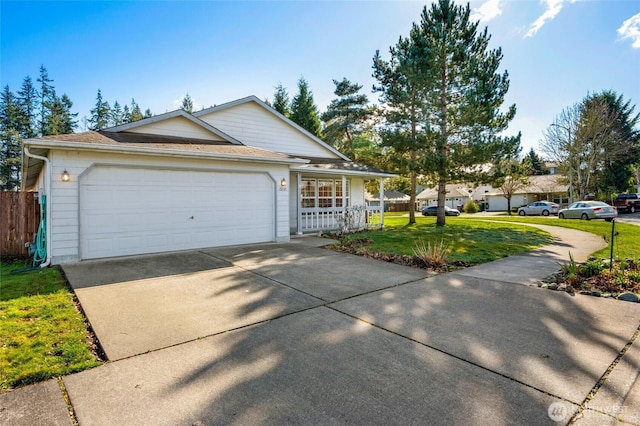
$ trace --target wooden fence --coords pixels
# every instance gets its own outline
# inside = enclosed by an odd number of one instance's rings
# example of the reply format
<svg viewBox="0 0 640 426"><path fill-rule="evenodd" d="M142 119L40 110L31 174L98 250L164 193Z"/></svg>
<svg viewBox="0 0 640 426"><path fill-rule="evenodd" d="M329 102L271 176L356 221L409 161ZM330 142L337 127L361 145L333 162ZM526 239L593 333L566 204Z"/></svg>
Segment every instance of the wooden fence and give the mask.
<svg viewBox="0 0 640 426"><path fill-rule="evenodd" d="M38 192L0 192L0 256L27 255L29 250L24 245L33 240L33 236L37 231L40 219L40 207L37 196Z"/></svg>

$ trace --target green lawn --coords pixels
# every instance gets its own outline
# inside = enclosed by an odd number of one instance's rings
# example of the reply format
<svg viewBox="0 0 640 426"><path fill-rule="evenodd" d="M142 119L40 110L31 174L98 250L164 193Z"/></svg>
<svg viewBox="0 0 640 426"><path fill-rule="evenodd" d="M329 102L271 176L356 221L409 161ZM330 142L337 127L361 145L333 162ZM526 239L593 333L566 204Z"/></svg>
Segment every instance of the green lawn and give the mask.
<svg viewBox="0 0 640 426"><path fill-rule="evenodd" d="M449 246L451 253L448 262L463 262L469 264L477 264L528 251L552 241L552 236L544 231L518 224L469 220L465 217L447 217L447 225L443 227L435 227L436 217L424 217L417 215L415 224L407 225L408 218L398 214L385 214L385 227L383 231L374 231L356 234L349 238L360 238L365 237L374 241L367 245L367 249L379 252L406 255L413 255L415 246L421 241L435 243L442 241Z"/></svg>
<svg viewBox="0 0 640 426"><path fill-rule="evenodd" d="M83 315L75 307L73 295L66 285L57 268L40 269L24 273L12 274L17 269L25 268L25 263L1 264L0 272L0 392L19 386L83 370L101 364L99 358L92 352L91 343Z"/></svg>
<svg viewBox="0 0 640 426"><path fill-rule="evenodd" d="M612 223L601 220L581 221L583 220L562 220L555 218L509 216L478 216L468 215L463 218L471 221L478 220L484 220L498 221L502 223L514 222L531 223L563 227L585 231L603 237L608 243L611 237ZM640 226L623 223L615 223L615 229L616 235L614 239L614 257L618 259L636 259L640 258ZM600 258L609 258L609 246L594 253L594 256Z"/></svg>

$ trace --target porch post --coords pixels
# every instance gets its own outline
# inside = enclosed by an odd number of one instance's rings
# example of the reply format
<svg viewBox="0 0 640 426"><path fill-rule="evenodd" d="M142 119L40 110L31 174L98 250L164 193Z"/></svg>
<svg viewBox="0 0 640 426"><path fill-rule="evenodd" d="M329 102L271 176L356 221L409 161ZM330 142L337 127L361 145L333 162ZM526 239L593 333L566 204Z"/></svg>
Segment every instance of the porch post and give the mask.
<svg viewBox="0 0 640 426"><path fill-rule="evenodd" d="M379 191L380 197L380 222L381 228L383 227L384 223L384 178L380 178Z"/></svg>
<svg viewBox="0 0 640 426"><path fill-rule="evenodd" d="M342 201L343 213L346 213L346 176L344 175L342 175Z"/></svg>
<svg viewBox="0 0 640 426"><path fill-rule="evenodd" d="M297 235L302 235L302 216L301 207L302 195L301 172L296 173L297 185L296 204L297 226Z"/></svg>

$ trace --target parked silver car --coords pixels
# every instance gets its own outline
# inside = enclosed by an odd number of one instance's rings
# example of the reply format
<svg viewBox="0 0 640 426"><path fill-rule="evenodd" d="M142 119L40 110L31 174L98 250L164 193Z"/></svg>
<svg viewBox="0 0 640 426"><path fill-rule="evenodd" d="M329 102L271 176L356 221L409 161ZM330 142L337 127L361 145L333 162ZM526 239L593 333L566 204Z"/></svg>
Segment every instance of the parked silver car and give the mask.
<svg viewBox="0 0 640 426"><path fill-rule="evenodd" d="M560 205L551 202L545 201L539 201L519 208L517 213L521 216L532 215L540 215L547 216L550 214L557 214L560 209Z"/></svg>
<svg viewBox="0 0 640 426"><path fill-rule="evenodd" d="M597 219L603 219L607 221L611 221L618 216L618 213L616 207L611 206L603 202L597 201L580 201L572 204L567 208L559 211L558 216L561 219L580 219L584 220Z"/></svg>

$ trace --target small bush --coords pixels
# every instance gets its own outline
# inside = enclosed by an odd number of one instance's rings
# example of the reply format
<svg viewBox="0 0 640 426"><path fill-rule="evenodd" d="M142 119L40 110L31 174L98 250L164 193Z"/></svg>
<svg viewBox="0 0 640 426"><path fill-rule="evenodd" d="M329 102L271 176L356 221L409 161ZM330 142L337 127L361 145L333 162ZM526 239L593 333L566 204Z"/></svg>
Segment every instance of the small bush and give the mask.
<svg viewBox="0 0 640 426"><path fill-rule="evenodd" d="M477 213L479 210L478 204L475 202L470 200L470 201L467 202L464 207L463 210L465 213Z"/></svg>
<svg viewBox="0 0 640 426"><path fill-rule="evenodd" d="M587 278L596 276L601 274L605 267L605 264L599 259L591 260L582 266L582 275Z"/></svg>
<svg viewBox="0 0 640 426"><path fill-rule="evenodd" d="M450 253L449 245L445 245L444 240L432 244L429 242L425 243L423 240L419 240L416 244L413 250L415 256L421 259L426 264L432 266L440 266L438 267L446 266L448 257Z"/></svg>

